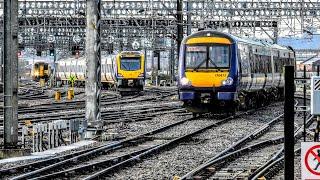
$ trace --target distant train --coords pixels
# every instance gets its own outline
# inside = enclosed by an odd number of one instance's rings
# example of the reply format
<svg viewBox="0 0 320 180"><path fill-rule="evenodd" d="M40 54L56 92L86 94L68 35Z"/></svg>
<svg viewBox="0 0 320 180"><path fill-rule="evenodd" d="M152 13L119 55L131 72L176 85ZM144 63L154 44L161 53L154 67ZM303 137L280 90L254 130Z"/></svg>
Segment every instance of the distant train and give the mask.
<svg viewBox="0 0 320 180"><path fill-rule="evenodd" d="M39 81L41 79L45 79L43 80L48 81L51 75L51 69L50 64L49 64L45 62L35 62L32 67L31 74L33 80L35 81Z"/></svg>
<svg viewBox="0 0 320 180"><path fill-rule="evenodd" d="M145 63L144 54L138 51L124 51L116 55L112 55L102 56L101 61L101 82L104 87L116 87L121 94L125 94L127 92L139 92L143 90L145 79ZM56 73L56 78L59 83L63 85L68 83L70 76L76 76L75 86L85 86L86 68L86 58L82 57L78 58L70 58L62 59L57 62Z"/></svg>
<svg viewBox="0 0 320 180"><path fill-rule="evenodd" d="M146 77L145 68L145 59L144 55L140 52L136 51L123 51L116 56L116 73L117 87L119 92L122 93L130 92L135 91L137 92L142 91L145 83L145 75Z"/></svg>
<svg viewBox="0 0 320 180"><path fill-rule="evenodd" d="M209 112L223 112L234 113L238 108L247 109L261 106L273 100L278 99L283 96L284 86L283 65L295 65L295 53L291 48L243 39L229 34L210 30L197 32L185 38L182 43L180 50L179 67L179 81L178 85L179 99L183 101L186 108L193 112L195 117L198 113Z"/></svg>

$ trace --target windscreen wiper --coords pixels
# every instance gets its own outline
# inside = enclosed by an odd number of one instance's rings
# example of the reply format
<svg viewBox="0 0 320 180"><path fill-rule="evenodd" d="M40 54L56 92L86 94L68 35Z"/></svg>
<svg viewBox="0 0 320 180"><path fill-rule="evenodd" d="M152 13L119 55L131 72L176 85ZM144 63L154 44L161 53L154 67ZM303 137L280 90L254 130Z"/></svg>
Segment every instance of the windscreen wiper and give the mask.
<svg viewBox="0 0 320 180"><path fill-rule="evenodd" d="M218 68L218 67L214 62L212 59L208 58L208 59L211 63L213 65Z"/></svg>
<svg viewBox="0 0 320 180"><path fill-rule="evenodd" d="M129 68L125 65L127 64L123 64L121 65L125 68L123 69L127 69Z"/></svg>
<svg viewBox="0 0 320 180"><path fill-rule="evenodd" d="M202 61L197 67L193 69L193 71L197 71L197 69L199 69L207 60L206 59Z"/></svg>

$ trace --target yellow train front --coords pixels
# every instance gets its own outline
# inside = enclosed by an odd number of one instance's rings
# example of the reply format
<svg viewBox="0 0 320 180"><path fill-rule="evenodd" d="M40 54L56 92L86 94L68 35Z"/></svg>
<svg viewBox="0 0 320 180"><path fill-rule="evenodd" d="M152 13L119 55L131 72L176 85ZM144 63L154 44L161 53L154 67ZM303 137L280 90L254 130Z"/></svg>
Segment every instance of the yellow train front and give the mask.
<svg viewBox="0 0 320 180"><path fill-rule="evenodd" d="M45 79L43 80L48 81L50 77L51 73L51 69L49 64L45 62L37 62L33 64L31 75L33 80L35 81L39 81L41 79Z"/></svg>
<svg viewBox="0 0 320 180"><path fill-rule="evenodd" d="M138 51L123 51L116 56L116 66L117 64L116 72L117 88L121 95L131 92L138 92L143 91L145 80L145 61L144 54Z"/></svg>
<svg viewBox="0 0 320 180"><path fill-rule="evenodd" d="M268 43L250 40L237 37L227 33L208 30L197 32L185 38L181 45L179 60L179 99L184 102L184 106L196 115L198 113L208 112L225 113L234 113L238 108L243 109L249 109L259 107L279 99L283 96L284 81L282 69L283 65L294 65L295 61L294 51L290 48Z"/></svg>

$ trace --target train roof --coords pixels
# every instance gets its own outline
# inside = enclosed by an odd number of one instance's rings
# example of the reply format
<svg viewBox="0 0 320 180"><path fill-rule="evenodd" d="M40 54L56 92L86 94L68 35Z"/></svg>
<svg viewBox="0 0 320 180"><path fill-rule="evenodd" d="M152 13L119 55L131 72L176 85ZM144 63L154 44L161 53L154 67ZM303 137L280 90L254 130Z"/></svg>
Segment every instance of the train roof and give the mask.
<svg viewBox="0 0 320 180"><path fill-rule="evenodd" d="M123 55L129 55L127 54L132 55L140 55L144 54L140 51L122 51L118 54Z"/></svg>
<svg viewBox="0 0 320 180"><path fill-rule="evenodd" d="M277 44L274 44L257 40L255 40L248 38L244 38L236 36L231 34L213 30L202 30L204 31L199 31L190 35L183 40L183 43L186 43L187 40L194 37L204 36L208 36L208 33L212 35L216 35L230 39L232 42L233 43L241 42L245 43L259 46L268 47L274 49L288 51L294 51L285 46L281 46Z"/></svg>

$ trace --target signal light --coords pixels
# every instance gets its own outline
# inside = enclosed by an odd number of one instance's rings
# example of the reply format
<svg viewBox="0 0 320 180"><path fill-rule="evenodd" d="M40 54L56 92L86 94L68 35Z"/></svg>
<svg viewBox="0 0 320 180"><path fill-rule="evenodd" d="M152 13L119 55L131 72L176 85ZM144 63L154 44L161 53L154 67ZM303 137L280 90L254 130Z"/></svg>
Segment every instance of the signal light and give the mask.
<svg viewBox="0 0 320 180"><path fill-rule="evenodd" d="M49 45L49 54L50 56L54 56L54 45L55 44L51 43Z"/></svg>
<svg viewBox="0 0 320 180"><path fill-rule="evenodd" d="M71 48L72 52L72 55L79 55L79 53L80 47L76 45L77 46L72 46L72 50Z"/></svg>
<svg viewBox="0 0 320 180"><path fill-rule="evenodd" d="M41 56L42 54L41 50L37 50L36 52L36 56Z"/></svg>
<svg viewBox="0 0 320 180"><path fill-rule="evenodd" d="M54 56L54 50L49 50L49 52L50 56Z"/></svg>
<svg viewBox="0 0 320 180"><path fill-rule="evenodd" d="M22 51L18 51L18 57L21 57L22 55Z"/></svg>

